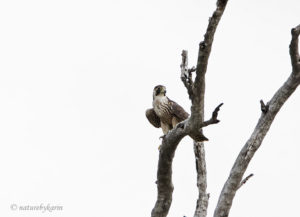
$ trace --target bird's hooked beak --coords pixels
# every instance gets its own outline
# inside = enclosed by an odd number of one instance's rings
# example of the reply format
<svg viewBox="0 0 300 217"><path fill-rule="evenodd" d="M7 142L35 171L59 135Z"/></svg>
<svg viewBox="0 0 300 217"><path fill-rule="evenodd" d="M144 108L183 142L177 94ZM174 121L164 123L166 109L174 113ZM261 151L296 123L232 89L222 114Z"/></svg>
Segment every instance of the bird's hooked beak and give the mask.
<svg viewBox="0 0 300 217"><path fill-rule="evenodd" d="M165 96L166 94L166 88L163 86L159 87L157 90L156 95L160 95L161 94Z"/></svg>
<svg viewBox="0 0 300 217"><path fill-rule="evenodd" d="M162 88L161 93L165 96L167 91L166 90L165 88Z"/></svg>

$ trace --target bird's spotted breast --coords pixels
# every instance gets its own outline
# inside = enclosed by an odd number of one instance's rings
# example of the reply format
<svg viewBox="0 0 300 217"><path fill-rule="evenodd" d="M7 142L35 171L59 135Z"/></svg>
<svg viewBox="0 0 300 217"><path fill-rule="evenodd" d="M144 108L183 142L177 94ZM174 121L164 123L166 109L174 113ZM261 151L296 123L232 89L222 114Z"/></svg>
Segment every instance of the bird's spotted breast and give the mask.
<svg viewBox="0 0 300 217"><path fill-rule="evenodd" d="M168 102L169 101L162 100L158 100L154 105L154 109L156 113L161 120L163 122L168 124L172 124L172 115L170 106Z"/></svg>

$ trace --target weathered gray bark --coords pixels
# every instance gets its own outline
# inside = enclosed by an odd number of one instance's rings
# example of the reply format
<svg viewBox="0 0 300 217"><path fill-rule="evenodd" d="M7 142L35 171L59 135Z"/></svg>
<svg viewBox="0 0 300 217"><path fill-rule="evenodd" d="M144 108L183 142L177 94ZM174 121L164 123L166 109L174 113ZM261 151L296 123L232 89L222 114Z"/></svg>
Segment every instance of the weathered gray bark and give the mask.
<svg viewBox="0 0 300 217"><path fill-rule="evenodd" d="M293 29L292 30L292 39L290 45L290 53L293 71L287 80L283 85L274 95L270 101L268 102L266 106L262 103L262 113L260 118L251 136L242 149L239 154L232 168L229 176L224 186L220 195L218 203L214 213L214 217L227 217L231 208L234 196L240 185L243 176L247 168L249 163L257 150L260 146L272 123L276 115L282 106L295 90L300 83L300 61L298 49L298 39L300 32L300 25Z"/></svg>
<svg viewBox="0 0 300 217"><path fill-rule="evenodd" d="M196 207L194 215L194 217L206 217L207 215L207 211L209 198L209 194L206 192L207 186L207 175L206 166L205 153L204 144L203 142L197 143L199 142L194 142L194 151L196 159L197 182L198 192L198 198L196 203Z"/></svg>

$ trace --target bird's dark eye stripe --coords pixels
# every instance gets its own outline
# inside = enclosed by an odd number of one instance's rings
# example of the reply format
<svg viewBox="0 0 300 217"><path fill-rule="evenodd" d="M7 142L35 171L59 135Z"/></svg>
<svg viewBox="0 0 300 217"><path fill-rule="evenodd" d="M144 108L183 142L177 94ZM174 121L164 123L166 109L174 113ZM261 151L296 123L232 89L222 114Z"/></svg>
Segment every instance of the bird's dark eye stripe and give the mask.
<svg viewBox="0 0 300 217"><path fill-rule="evenodd" d="M160 92L160 90L159 86L156 90L156 94L157 96Z"/></svg>

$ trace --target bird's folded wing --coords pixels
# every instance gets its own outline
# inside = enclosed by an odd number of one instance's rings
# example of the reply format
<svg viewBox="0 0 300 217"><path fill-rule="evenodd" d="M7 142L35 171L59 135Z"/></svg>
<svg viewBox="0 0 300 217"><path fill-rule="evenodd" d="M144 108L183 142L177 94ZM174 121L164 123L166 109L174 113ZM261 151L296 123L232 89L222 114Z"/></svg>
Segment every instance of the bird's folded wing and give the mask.
<svg viewBox="0 0 300 217"><path fill-rule="evenodd" d="M171 104L171 111L173 115L177 117L178 121L180 122L188 118L189 116L189 115L180 105L173 101L169 99L169 103Z"/></svg>
<svg viewBox="0 0 300 217"><path fill-rule="evenodd" d="M147 109L146 112L146 116L148 120L154 127L159 128L161 126L160 121L160 119L156 114L154 110L155 109Z"/></svg>

